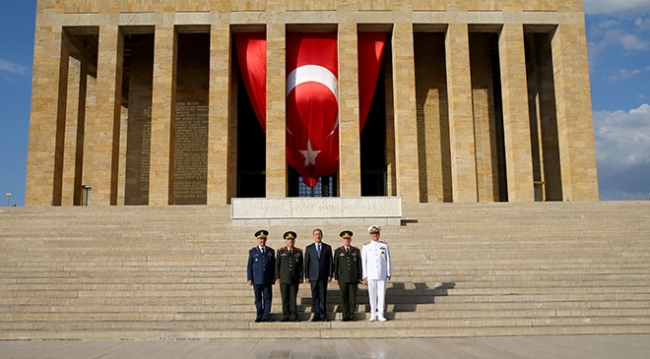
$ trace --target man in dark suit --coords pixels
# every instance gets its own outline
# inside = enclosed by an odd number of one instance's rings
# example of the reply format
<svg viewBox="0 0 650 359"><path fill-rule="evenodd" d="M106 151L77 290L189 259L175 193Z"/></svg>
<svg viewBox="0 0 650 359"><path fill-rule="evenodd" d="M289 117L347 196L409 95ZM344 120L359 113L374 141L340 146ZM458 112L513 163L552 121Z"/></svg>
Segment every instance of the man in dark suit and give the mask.
<svg viewBox="0 0 650 359"><path fill-rule="evenodd" d="M294 247L296 235L295 231L286 231L283 236L285 240L286 246L278 250L276 261L276 283L280 284L281 295L282 299L283 322L290 321L297 321L297 306L296 301L299 284L303 282L303 255L301 250Z"/></svg>
<svg viewBox="0 0 650 359"><path fill-rule="evenodd" d="M342 304L342 321L354 321L356 306L356 298L358 285L362 279L362 268L361 253L359 249L350 245L353 235L352 231L346 230L340 233L343 245L335 249L334 258L334 275L341 292Z"/></svg>
<svg viewBox="0 0 650 359"><path fill-rule="evenodd" d="M274 250L266 245L267 237L269 232L265 230L259 230L254 234L258 241L258 245L249 251L247 270L247 276L248 284L254 287L255 299L255 303L257 314L255 322L266 322L270 321L269 316L271 308L272 298L272 285L275 281L275 257Z"/></svg>
<svg viewBox="0 0 650 359"><path fill-rule="evenodd" d="M326 300L328 283L332 281L333 271L332 251L330 246L322 242L323 233L320 228L313 229L313 236L314 242L306 247L304 260L305 282L310 283L312 295L312 310L313 314L312 321L327 321L327 307Z"/></svg>

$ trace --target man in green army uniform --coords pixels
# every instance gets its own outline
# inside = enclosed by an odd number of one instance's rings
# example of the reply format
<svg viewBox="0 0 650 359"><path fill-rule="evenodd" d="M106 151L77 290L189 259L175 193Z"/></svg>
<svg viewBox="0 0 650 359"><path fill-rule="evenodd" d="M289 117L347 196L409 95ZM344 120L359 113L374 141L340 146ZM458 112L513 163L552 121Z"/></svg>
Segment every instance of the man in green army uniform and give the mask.
<svg viewBox="0 0 650 359"><path fill-rule="evenodd" d="M300 249L294 246L297 235L294 231L286 231L283 236L285 240L286 246L278 250L276 261L276 267L275 271L276 283L280 284L282 303L283 317L281 321L297 321L297 306L296 301L299 284L303 282L303 255Z"/></svg>
<svg viewBox="0 0 650 359"><path fill-rule="evenodd" d="M345 230L340 233L343 245L335 249L334 257L334 274L336 282L339 286L341 292L342 304L342 321L354 321L354 317L356 309L356 298L358 285L362 279L362 268L361 253L359 249L350 245L353 235L353 231Z"/></svg>

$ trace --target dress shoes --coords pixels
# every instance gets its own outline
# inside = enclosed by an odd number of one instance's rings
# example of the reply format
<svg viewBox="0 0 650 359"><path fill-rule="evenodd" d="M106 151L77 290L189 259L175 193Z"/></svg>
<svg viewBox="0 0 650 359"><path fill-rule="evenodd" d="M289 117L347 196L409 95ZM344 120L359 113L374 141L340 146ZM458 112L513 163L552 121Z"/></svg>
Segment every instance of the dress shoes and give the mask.
<svg viewBox="0 0 650 359"><path fill-rule="evenodd" d="M257 323L261 322L263 320L260 318L256 318L255 321Z"/></svg>
<svg viewBox="0 0 650 359"><path fill-rule="evenodd" d="M379 315L381 316L378 316L377 320L381 322L384 322L388 320L383 316Z"/></svg>
<svg viewBox="0 0 650 359"><path fill-rule="evenodd" d="M280 322L287 322L291 320L288 318L284 318L280 320L282 321Z"/></svg>
<svg viewBox="0 0 650 359"><path fill-rule="evenodd" d="M313 322L317 322L322 320L318 317L314 316L311 320Z"/></svg>
<svg viewBox="0 0 650 359"><path fill-rule="evenodd" d="M369 320L370 322L374 322L377 321L377 316L373 315L372 314Z"/></svg>

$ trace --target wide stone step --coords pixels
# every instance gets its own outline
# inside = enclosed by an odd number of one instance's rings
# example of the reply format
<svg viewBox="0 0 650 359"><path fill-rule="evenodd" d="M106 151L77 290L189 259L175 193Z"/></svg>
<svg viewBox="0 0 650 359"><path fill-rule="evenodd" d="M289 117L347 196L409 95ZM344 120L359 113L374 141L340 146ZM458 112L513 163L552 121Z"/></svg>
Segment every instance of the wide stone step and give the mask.
<svg viewBox="0 0 650 359"><path fill-rule="evenodd" d="M248 322L254 315L254 311L211 312L207 307L199 307L193 312L176 312L167 310L161 307L159 311L139 312L123 312L117 308L112 312L101 311L64 313L58 312L40 312L36 311L12 314L6 313L0 315L0 322L26 322L63 321L79 322L86 321L123 321L127 322L136 321L195 321L218 322L231 321ZM620 308L598 309L547 309L487 310L437 310L433 309L419 312L388 311L385 316L390 319L403 320L489 318L600 318L615 317L638 318L637 323L646 322L650 319L650 308ZM298 308L299 320L308 320L311 316L309 308ZM332 320L341 319L341 313L330 312L329 315ZM356 316L360 319L368 319L368 312L358 312ZM364 304L358 309L366 309ZM279 314L274 314L275 318L279 318Z"/></svg>
<svg viewBox="0 0 650 359"><path fill-rule="evenodd" d="M42 285L25 285L5 286L5 290L0 293L0 298L78 298L82 300L89 298L135 298L158 297L164 298L183 297L230 298L244 298L251 295L252 291L243 284L238 287L242 289L232 289L205 284L131 285L88 285L64 285L60 286ZM487 287L477 288L473 287L448 289L443 287L422 289L408 289L391 287L387 289L387 302L419 301L423 298L430 298L447 296L456 297L463 297L474 296L481 297L490 296L494 297L542 295L546 296L571 294L588 296L603 293L604 289L600 287L585 286L581 287ZM607 288L607 294L614 295L650 295L650 286L619 286ZM301 285L298 294L299 298L303 297L310 298L311 293L308 285ZM332 298L339 298L339 292L335 290L330 290L328 296ZM360 284L359 291L360 298L364 296L366 292L365 286ZM279 296L279 289L275 286L274 293Z"/></svg>
<svg viewBox="0 0 650 359"><path fill-rule="evenodd" d="M376 323L371 329L361 330L352 322L331 322L332 328L320 329L306 329L299 323L260 323L248 329L202 330L171 329L167 330L129 330L125 329L111 330L78 330L62 329L54 331L46 330L0 330L0 336L6 340L48 340L55 339L72 340L76 339L93 340L116 340L120 339L153 340L200 339L245 339L253 337L260 339L290 339L301 338L305 339L384 338L456 337L517 336L567 335L624 334L650 334L650 325L592 325L588 324L572 326L519 326L475 327L471 326L459 327L440 326L428 327L396 327L390 322Z"/></svg>

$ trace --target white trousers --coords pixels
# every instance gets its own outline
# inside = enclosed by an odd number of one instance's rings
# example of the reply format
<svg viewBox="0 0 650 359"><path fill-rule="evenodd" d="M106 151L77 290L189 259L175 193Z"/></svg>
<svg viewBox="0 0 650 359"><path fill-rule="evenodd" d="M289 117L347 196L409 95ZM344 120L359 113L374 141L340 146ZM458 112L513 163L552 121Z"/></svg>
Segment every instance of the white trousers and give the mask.
<svg viewBox="0 0 650 359"><path fill-rule="evenodd" d="M386 280L374 279L368 279L368 288L370 307L370 312L371 316L378 316L383 317L384 315L385 302L386 284Z"/></svg>

